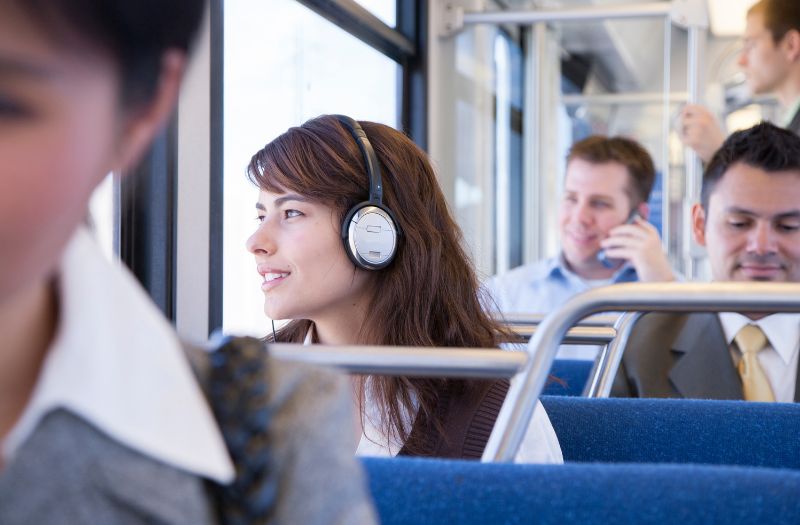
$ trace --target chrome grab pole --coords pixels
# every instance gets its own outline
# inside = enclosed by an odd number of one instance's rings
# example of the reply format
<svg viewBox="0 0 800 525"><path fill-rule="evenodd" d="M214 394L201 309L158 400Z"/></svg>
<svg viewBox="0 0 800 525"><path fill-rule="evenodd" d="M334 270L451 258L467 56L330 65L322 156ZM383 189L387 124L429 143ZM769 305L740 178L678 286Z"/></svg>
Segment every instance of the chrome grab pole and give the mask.
<svg viewBox="0 0 800 525"><path fill-rule="evenodd" d="M496 349L374 346L348 345L307 345L284 343L273 343L268 345L269 354L279 359L333 367L354 374L404 375L422 377L511 378L523 368L528 358L528 352ZM563 343L567 344L592 345L605 344L614 339L616 333L612 327L576 327L568 331ZM525 326L518 332L521 336L530 335L538 329L534 326Z"/></svg>
<svg viewBox="0 0 800 525"><path fill-rule="evenodd" d="M583 397L608 397L617 371L621 362L622 354L627 345L630 335L635 324L643 314L639 312L628 312L619 317L619 321L615 326L616 336L603 350L591 372L589 380L583 393Z"/></svg>
<svg viewBox="0 0 800 525"><path fill-rule="evenodd" d="M480 24L509 24L530 25L545 22L594 21L600 19L606 20L659 17L669 17L672 7L669 2L649 2L651 3L608 5L591 5L568 8L547 9L511 10L504 10L477 12L463 11L463 25Z"/></svg>
<svg viewBox="0 0 800 525"><path fill-rule="evenodd" d="M307 345L283 343L274 343L267 346L269 354L281 360L301 362L318 365L335 367L352 374L398 375L421 377L500 378L511 378L523 368L528 359L527 352L495 349L420 347L367 346L349 345Z"/></svg>
<svg viewBox="0 0 800 525"><path fill-rule="evenodd" d="M546 318L547 314L503 313L505 314L497 314L495 318L496 320L512 327L518 325L528 326L529 325L538 325ZM613 327L621 315L614 313L609 314L607 313L588 317L579 321L576 326Z"/></svg>
<svg viewBox="0 0 800 525"><path fill-rule="evenodd" d="M629 283L597 288L573 297L560 309L554 312L543 321L529 344L528 351L530 357L520 375L512 384L485 449L482 460L493 462L509 462L513 460L527 428L557 352L558 346L570 326L592 313L615 311L672 311L676 312L699 311L744 311L752 313L800 312L800 283L748 283Z"/></svg>
<svg viewBox="0 0 800 525"><path fill-rule="evenodd" d="M591 326L575 326L570 329L563 340L561 344L586 345L606 345L613 341L617 333L613 327ZM538 329L537 325L510 325L509 327L512 331L523 339L528 340L533 336Z"/></svg>

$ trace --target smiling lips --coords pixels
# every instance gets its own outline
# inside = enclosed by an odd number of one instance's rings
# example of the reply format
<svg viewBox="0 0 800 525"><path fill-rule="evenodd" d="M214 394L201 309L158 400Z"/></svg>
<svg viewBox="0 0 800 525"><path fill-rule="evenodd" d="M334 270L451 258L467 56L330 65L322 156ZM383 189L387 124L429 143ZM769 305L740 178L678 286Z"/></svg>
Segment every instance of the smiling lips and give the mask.
<svg viewBox="0 0 800 525"><path fill-rule="evenodd" d="M597 235L593 234L583 234L572 231L569 231L568 234L574 243L581 245L590 245L594 243L597 239Z"/></svg>
<svg viewBox="0 0 800 525"><path fill-rule="evenodd" d="M262 276L263 280L261 287L263 291L266 291L273 288L281 283L289 276L291 272L284 271L261 267L257 267L258 274Z"/></svg>
<svg viewBox="0 0 800 525"><path fill-rule="evenodd" d="M755 279L762 279L774 277L784 270L784 265L777 255L772 253L764 255L753 254L747 253L738 262L738 268L745 276Z"/></svg>
<svg viewBox="0 0 800 525"><path fill-rule="evenodd" d="M780 265L764 265L744 264L740 266L740 270L746 275L753 278L759 278L772 277L779 273L782 269Z"/></svg>

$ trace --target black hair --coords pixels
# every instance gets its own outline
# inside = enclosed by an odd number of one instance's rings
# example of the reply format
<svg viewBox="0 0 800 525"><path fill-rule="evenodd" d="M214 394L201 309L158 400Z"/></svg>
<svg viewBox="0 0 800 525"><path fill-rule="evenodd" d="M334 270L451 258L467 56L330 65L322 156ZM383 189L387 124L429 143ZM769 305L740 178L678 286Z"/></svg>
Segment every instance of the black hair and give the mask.
<svg viewBox="0 0 800 525"><path fill-rule="evenodd" d="M118 64L121 82L121 102L126 108L146 102L153 96L159 77L163 54L171 48L188 52L199 28L207 0L16 0L16 4L29 19L45 30L46 34L59 46L82 45L108 53Z"/></svg>
<svg viewBox="0 0 800 525"><path fill-rule="evenodd" d="M710 196L717 183L734 164L741 163L770 172L775 172L791 170L800 172L800 137L793 132L776 126L767 122L763 121L751 128L735 132L728 137L706 167L703 175L701 195L701 202L703 209L707 210Z"/></svg>

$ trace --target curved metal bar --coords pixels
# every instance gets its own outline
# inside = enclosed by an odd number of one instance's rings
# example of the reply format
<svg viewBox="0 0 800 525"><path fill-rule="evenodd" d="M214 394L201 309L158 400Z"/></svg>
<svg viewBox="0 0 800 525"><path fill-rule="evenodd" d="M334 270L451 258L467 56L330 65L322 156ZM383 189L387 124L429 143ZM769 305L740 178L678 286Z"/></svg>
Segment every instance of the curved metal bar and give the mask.
<svg viewBox="0 0 800 525"><path fill-rule="evenodd" d="M597 362L590 375L589 381L583 394L586 397L608 397L617 371L620 365L623 352L628 342L630 335L635 324L643 314L642 312L627 312L620 317L619 321L615 327L617 336L604 348Z"/></svg>
<svg viewBox="0 0 800 525"><path fill-rule="evenodd" d="M354 374L399 375L419 377L498 378L511 378L523 368L528 359L528 352L493 349L416 347L308 345L281 343L268 344L269 354L283 360L335 367Z"/></svg>
<svg viewBox="0 0 800 525"><path fill-rule="evenodd" d="M547 314L504 313L496 315L495 319L500 322L504 323L513 328L518 325L523 326L535 326L539 324L546 318ZM607 313L603 314L593 315L579 321L576 326L613 327L620 316L619 314L610 314Z"/></svg>
<svg viewBox="0 0 800 525"><path fill-rule="evenodd" d="M348 373L359 374L369 374L472 378L511 378L522 369L528 358L528 352L493 349L371 346L345 345L341 346L327 345L316 345L304 346L299 344L275 343L268 346L270 354L279 359L339 368ZM590 327L574 327L568 331L563 344L605 345L615 337L616 331L612 328ZM529 337L538 329L534 326L524 326L516 333Z"/></svg>
<svg viewBox="0 0 800 525"><path fill-rule="evenodd" d="M515 456L528 425L556 354L559 343L571 325L583 317L598 312L619 311L743 311L752 313L789 312L800 312L800 283L747 283L629 283L597 288L573 297L563 307L546 318L530 342L528 351L531 356L520 376L512 384L485 449L482 460L508 462Z"/></svg>
<svg viewBox="0 0 800 525"><path fill-rule="evenodd" d="M481 23L500 24L514 24L527 25L542 22L560 22L593 20L602 19L606 20L657 17L670 17L671 3L665 2L651 2L649 3L594 6L590 5L571 8L549 9L534 9L515 11L463 12L463 24L477 24Z"/></svg>
<svg viewBox="0 0 800 525"><path fill-rule="evenodd" d="M611 327L589 326L577 326L570 328L561 344L588 345L606 345L616 337L617 333L615 329ZM518 335L528 341L539 328L531 325L513 325L509 327Z"/></svg>

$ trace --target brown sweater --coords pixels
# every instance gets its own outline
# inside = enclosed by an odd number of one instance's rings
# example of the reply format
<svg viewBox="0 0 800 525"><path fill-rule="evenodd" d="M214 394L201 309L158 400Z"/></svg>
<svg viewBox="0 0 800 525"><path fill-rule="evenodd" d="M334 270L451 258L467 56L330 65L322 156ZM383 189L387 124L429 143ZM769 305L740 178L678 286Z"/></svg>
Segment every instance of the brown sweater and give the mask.
<svg viewBox="0 0 800 525"><path fill-rule="evenodd" d="M493 427L509 387L509 380L502 379L493 381L449 381L440 393L438 402L434 410L434 416L440 423L440 428L428 417L420 413L415 420L407 443L416 443L415 451L410 451L407 444L399 451L399 455L469 459L480 459Z"/></svg>

